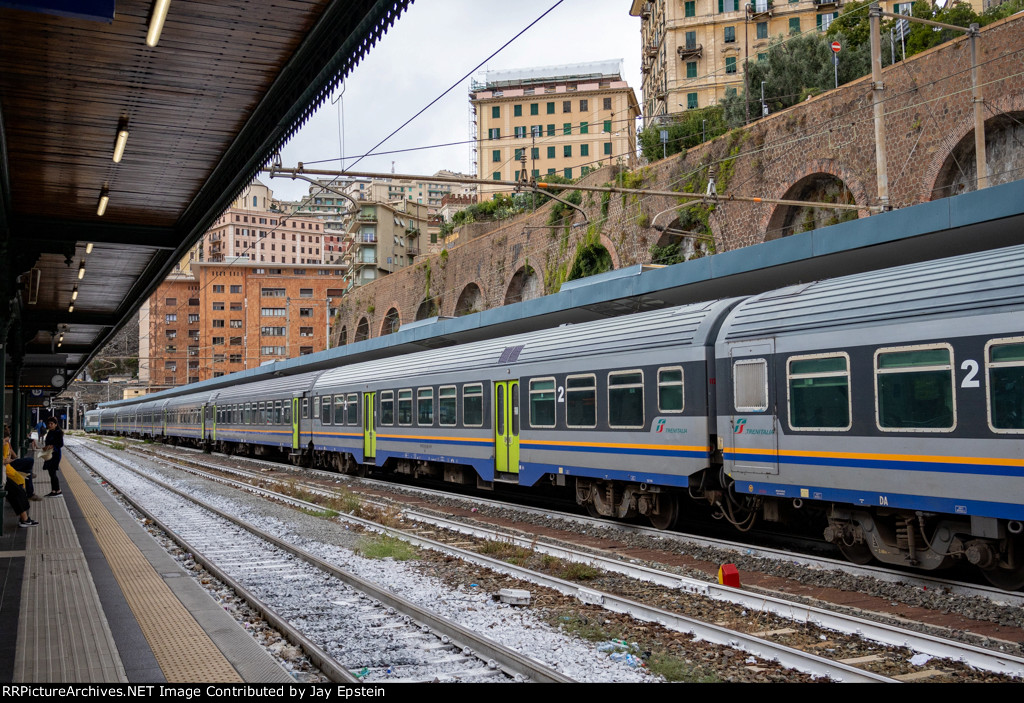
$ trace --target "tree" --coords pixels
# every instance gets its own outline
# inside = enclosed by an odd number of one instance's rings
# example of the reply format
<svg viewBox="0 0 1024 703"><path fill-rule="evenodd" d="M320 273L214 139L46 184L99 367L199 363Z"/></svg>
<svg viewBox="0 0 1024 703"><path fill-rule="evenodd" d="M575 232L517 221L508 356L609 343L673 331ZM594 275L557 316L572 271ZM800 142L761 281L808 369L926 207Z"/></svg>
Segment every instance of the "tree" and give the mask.
<svg viewBox="0 0 1024 703"><path fill-rule="evenodd" d="M912 15L919 18L928 19L966 28L973 23L979 22L979 18L969 4L960 1L948 4L936 13L925 0L919 0L913 4ZM910 31L906 41L907 55L913 55L958 37L963 36L964 32L948 29L941 29L920 23L911 23Z"/></svg>
<svg viewBox="0 0 1024 703"><path fill-rule="evenodd" d="M750 102L750 115L760 115L761 85L763 81L765 100L770 112L776 112L796 104L811 96L835 88L835 78L831 41L838 40L843 46L838 75L840 85L859 78L870 70L869 49L865 46L854 46L843 33L837 32L829 37L815 31L785 38L779 36L771 42L765 59L749 63L748 72L749 97L735 96L722 102L729 125L737 126L745 121L747 112L746 100Z"/></svg>
<svg viewBox="0 0 1024 703"><path fill-rule="evenodd" d="M704 141L710 140L726 132L728 128L725 122L723 109L717 105L709 108L689 110L672 116L670 122L662 122L651 125L639 132L639 139L643 156L649 161L656 161L666 156L675 154L696 146ZM663 147L660 135L661 130L668 130L668 143Z"/></svg>

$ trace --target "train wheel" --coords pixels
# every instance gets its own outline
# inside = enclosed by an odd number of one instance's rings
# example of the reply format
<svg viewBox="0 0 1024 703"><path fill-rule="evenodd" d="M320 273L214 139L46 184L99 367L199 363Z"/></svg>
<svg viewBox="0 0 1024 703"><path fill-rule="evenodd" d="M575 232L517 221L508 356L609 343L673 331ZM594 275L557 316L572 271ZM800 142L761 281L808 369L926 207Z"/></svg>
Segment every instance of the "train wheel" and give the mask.
<svg viewBox="0 0 1024 703"><path fill-rule="evenodd" d="M587 502L584 507L585 507L587 512L590 517L595 518L601 519L607 517L600 514L596 506L591 502Z"/></svg>
<svg viewBox="0 0 1024 703"><path fill-rule="evenodd" d="M659 497L659 510L658 514L652 514L648 516L651 525L657 529L667 530L672 528L675 524L678 518L679 512L679 502L676 496L661 494Z"/></svg>
<svg viewBox="0 0 1024 703"><path fill-rule="evenodd" d="M987 581L994 587L1004 590L1018 590L1024 587L1024 565L1013 570L1005 569L995 569L985 570L982 572Z"/></svg>
<svg viewBox="0 0 1024 703"><path fill-rule="evenodd" d="M844 556L847 560L855 564L862 565L866 565L872 562L873 556L870 549L866 543L858 543L851 545L841 543L837 545Z"/></svg>

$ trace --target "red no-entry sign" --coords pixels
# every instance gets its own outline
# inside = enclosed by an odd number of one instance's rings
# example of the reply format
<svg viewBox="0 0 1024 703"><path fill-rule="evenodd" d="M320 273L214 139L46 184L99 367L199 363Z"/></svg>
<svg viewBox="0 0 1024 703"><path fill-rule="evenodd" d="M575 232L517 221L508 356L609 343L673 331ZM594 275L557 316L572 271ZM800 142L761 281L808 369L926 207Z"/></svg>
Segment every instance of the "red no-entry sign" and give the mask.
<svg viewBox="0 0 1024 703"><path fill-rule="evenodd" d="M839 41L835 41L831 43L831 50L835 53L839 53L841 48L840 42Z"/></svg>

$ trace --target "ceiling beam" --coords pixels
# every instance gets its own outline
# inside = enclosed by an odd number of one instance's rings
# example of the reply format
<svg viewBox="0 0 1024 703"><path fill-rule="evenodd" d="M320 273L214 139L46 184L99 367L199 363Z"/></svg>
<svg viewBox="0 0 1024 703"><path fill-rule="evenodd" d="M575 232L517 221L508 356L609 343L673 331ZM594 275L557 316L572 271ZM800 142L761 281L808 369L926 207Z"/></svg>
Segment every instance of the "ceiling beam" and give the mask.
<svg viewBox="0 0 1024 703"><path fill-rule="evenodd" d="M181 244L181 237L173 228L97 221L70 220L58 218L17 215L10 218L10 239L30 241L41 249L48 250L46 244L58 245L73 242L92 242L96 244L118 244L166 250L173 250Z"/></svg>
<svg viewBox="0 0 1024 703"><path fill-rule="evenodd" d="M43 311L27 313L23 325L33 331L53 329L58 325L110 327L122 322L123 316L120 311L108 313L69 312L65 309L60 311Z"/></svg>

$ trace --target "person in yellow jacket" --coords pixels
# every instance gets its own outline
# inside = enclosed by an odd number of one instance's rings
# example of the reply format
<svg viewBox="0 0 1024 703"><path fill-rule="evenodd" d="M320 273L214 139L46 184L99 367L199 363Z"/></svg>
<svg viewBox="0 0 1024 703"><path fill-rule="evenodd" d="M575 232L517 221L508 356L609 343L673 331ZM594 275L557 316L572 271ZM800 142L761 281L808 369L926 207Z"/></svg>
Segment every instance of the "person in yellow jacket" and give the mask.
<svg viewBox="0 0 1024 703"><path fill-rule="evenodd" d="M19 516L20 527L28 527L38 525L37 521L32 520L28 515L29 503L25 488L25 478L14 466L15 459L11 449L9 431L5 428L3 443L3 461L6 478L7 501Z"/></svg>

